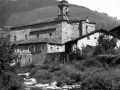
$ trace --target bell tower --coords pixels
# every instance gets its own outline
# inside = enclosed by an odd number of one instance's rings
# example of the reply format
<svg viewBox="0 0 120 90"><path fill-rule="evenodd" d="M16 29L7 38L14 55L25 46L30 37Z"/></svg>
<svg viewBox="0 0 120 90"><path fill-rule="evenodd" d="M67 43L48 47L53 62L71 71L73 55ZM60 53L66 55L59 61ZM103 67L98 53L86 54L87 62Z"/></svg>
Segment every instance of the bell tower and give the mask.
<svg viewBox="0 0 120 90"><path fill-rule="evenodd" d="M60 20L68 21L69 19L69 5L68 1L64 0L61 0L58 5L59 9L58 18Z"/></svg>

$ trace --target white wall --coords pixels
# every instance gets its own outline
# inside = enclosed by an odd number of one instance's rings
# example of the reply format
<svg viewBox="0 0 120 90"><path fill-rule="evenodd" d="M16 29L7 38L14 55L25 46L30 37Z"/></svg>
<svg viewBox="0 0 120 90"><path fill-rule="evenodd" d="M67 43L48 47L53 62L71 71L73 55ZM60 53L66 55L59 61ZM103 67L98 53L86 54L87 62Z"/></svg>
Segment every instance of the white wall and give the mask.
<svg viewBox="0 0 120 90"><path fill-rule="evenodd" d="M82 49L83 46L87 47L86 46L86 45L95 46L96 46L98 42L97 41L100 35L104 33L102 33L96 32L98 33L93 33L95 34L88 36L90 37L86 37L80 40L78 40L77 44L77 48ZM120 40L117 40L117 47L116 48L120 47ZM113 36L109 36L110 40Z"/></svg>
<svg viewBox="0 0 120 90"><path fill-rule="evenodd" d="M65 52L65 46L63 45L64 46L56 45L47 44L47 53L52 53L61 52Z"/></svg>
<svg viewBox="0 0 120 90"><path fill-rule="evenodd" d="M78 48L81 49L83 48L81 47L88 45L92 46L96 46L97 44L97 40L99 36L99 33L94 33L96 34L91 35L88 37L86 37L80 40L78 40L77 45Z"/></svg>

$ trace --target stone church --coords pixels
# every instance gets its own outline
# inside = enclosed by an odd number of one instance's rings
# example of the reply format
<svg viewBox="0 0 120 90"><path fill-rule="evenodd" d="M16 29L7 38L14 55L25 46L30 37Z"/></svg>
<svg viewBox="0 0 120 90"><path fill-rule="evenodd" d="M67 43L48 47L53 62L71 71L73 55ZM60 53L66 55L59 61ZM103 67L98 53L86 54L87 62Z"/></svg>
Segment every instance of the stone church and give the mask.
<svg viewBox="0 0 120 90"><path fill-rule="evenodd" d="M58 10L58 15L56 18L45 20L40 20L30 23L32 24L26 25L15 27L10 28L10 41L15 44L17 45L17 47L16 52L20 53L23 56L21 60L22 60L22 64L23 66L26 62L27 61L31 63L35 62L36 64L41 63L41 61L42 60L44 60L43 58L47 57L44 54L51 53L65 52L65 48L64 43L82 36L95 30L95 24L94 22L90 22L88 19L84 20L74 19L69 19L69 5L68 1L64 0L61 0L58 5L59 11ZM41 59L40 61L37 59Z"/></svg>

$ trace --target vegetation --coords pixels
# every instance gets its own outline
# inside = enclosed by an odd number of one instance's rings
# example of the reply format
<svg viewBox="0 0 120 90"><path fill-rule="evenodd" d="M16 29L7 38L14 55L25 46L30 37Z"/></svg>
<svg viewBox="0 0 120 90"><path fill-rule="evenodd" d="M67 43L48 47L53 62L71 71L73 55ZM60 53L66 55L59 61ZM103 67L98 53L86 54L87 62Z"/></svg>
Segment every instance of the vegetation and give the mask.
<svg viewBox="0 0 120 90"><path fill-rule="evenodd" d="M120 74L119 55L119 48L115 49L117 40L113 38L109 39L108 37L110 36L105 36L103 35L99 37L97 46L94 47L88 46L82 48L84 49L77 51L80 52L75 55L76 54L72 54L69 56L73 55L75 57L69 60L71 61L64 63L64 64L60 62L56 62L57 59L51 62L46 62L41 66L37 66L33 68L32 68L30 76L35 78L37 79L39 83L50 83L54 81L56 81L59 83L56 85L61 86L68 84L66 85L80 84L82 90L118 90L120 87Z"/></svg>
<svg viewBox="0 0 120 90"><path fill-rule="evenodd" d="M1 38L0 41L0 90L18 90L22 89L22 84L20 80L18 79L15 67L10 65L12 62L12 61L16 60L16 56L17 57L14 53L14 46L10 44L10 43L6 41L8 39L4 38Z"/></svg>

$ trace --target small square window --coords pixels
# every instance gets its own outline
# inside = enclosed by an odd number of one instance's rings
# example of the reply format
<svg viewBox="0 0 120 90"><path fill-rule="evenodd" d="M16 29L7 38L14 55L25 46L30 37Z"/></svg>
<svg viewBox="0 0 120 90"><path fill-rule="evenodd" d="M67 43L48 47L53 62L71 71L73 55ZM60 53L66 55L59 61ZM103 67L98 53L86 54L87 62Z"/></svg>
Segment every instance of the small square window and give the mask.
<svg viewBox="0 0 120 90"><path fill-rule="evenodd" d="M56 48L59 49L59 47Z"/></svg>
<svg viewBox="0 0 120 90"><path fill-rule="evenodd" d="M90 40L90 37L88 35L87 39Z"/></svg>
<svg viewBox="0 0 120 90"><path fill-rule="evenodd" d="M53 47L51 47L51 50L53 50Z"/></svg>
<svg viewBox="0 0 120 90"><path fill-rule="evenodd" d="M95 36L94 39L97 39Z"/></svg>

